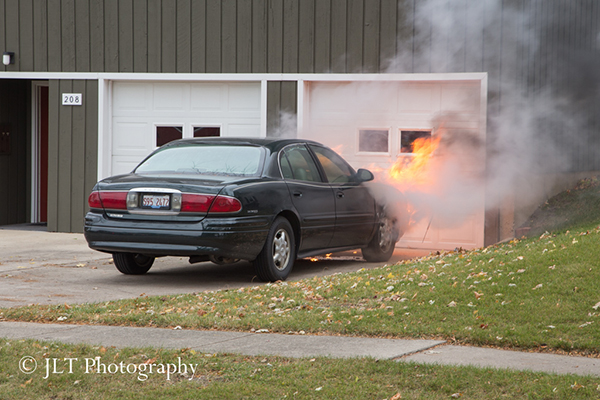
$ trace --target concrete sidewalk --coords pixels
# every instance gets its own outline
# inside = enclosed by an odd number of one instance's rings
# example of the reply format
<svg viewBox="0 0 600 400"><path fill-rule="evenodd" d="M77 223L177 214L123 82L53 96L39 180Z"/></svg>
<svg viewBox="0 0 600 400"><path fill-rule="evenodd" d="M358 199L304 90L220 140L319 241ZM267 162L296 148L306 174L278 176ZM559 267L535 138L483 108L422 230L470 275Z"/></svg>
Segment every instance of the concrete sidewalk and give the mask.
<svg viewBox="0 0 600 400"><path fill-rule="evenodd" d="M405 362L412 361L426 364L461 365L563 374L586 375L600 377L600 359L536 353L531 353L484 348L448 345L443 341L364 338L356 337L299 335L245 332L205 331L173 329L61 324L45 324L1 321L0 326L0 337L8 339L31 339L75 344L80 343L110 347L157 347L173 349L189 348L201 353L232 353L253 356L277 356L297 358L318 356L342 358L367 357Z"/></svg>

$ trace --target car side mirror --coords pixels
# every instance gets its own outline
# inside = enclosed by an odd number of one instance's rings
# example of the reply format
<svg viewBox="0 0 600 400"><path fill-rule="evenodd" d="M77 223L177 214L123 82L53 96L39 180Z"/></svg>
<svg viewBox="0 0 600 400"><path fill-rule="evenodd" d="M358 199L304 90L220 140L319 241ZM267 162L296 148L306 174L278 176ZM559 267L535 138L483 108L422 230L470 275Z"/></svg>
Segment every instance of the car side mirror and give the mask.
<svg viewBox="0 0 600 400"><path fill-rule="evenodd" d="M356 172L356 177L359 182L364 182L371 181L375 178L372 172L366 169L361 168Z"/></svg>

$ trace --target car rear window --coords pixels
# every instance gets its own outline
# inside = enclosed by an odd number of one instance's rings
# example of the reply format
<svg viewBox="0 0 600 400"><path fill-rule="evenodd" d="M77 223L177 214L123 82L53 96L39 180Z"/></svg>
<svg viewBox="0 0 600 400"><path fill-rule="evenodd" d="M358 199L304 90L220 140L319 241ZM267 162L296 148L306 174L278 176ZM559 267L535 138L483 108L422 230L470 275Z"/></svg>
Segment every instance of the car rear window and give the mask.
<svg viewBox="0 0 600 400"><path fill-rule="evenodd" d="M231 176L254 176L259 174L263 156L263 149L255 146L213 145L191 145L168 147L162 149L153 154L139 165L134 172L139 173L174 173Z"/></svg>

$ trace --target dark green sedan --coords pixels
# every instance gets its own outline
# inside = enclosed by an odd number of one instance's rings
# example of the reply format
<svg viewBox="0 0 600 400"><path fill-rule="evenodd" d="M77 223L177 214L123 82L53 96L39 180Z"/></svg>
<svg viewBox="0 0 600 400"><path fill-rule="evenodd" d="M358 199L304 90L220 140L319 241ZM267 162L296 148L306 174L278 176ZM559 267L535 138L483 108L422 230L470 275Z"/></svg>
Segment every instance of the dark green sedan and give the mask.
<svg viewBox="0 0 600 400"><path fill-rule="evenodd" d="M90 210L85 217L85 236L92 249L112 253L115 266L123 274L144 274L150 269L157 256L187 256L191 262L211 261L220 264L244 260L252 262L260 279L267 281L285 280L297 259L331 252L361 248L365 260L385 262L390 258L402 230L397 218L386 214L386 205L377 203L370 190L374 174L364 169L355 170L332 150L316 142L296 139L197 138L174 141L154 151L129 174L109 177L96 184L88 200Z"/></svg>

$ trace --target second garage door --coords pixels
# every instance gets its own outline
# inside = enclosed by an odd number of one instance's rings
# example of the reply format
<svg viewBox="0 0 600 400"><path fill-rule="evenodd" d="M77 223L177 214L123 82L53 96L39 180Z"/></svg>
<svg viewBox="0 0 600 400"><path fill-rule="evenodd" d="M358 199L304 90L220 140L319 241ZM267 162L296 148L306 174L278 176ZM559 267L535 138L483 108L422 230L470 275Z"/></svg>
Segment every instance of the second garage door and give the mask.
<svg viewBox="0 0 600 400"><path fill-rule="evenodd" d="M206 136L232 136L261 137L261 91L260 82L117 82L112 83L111 131L110 158L111 175L130 172L142 159L159 146L173 139Z"/></svg>

